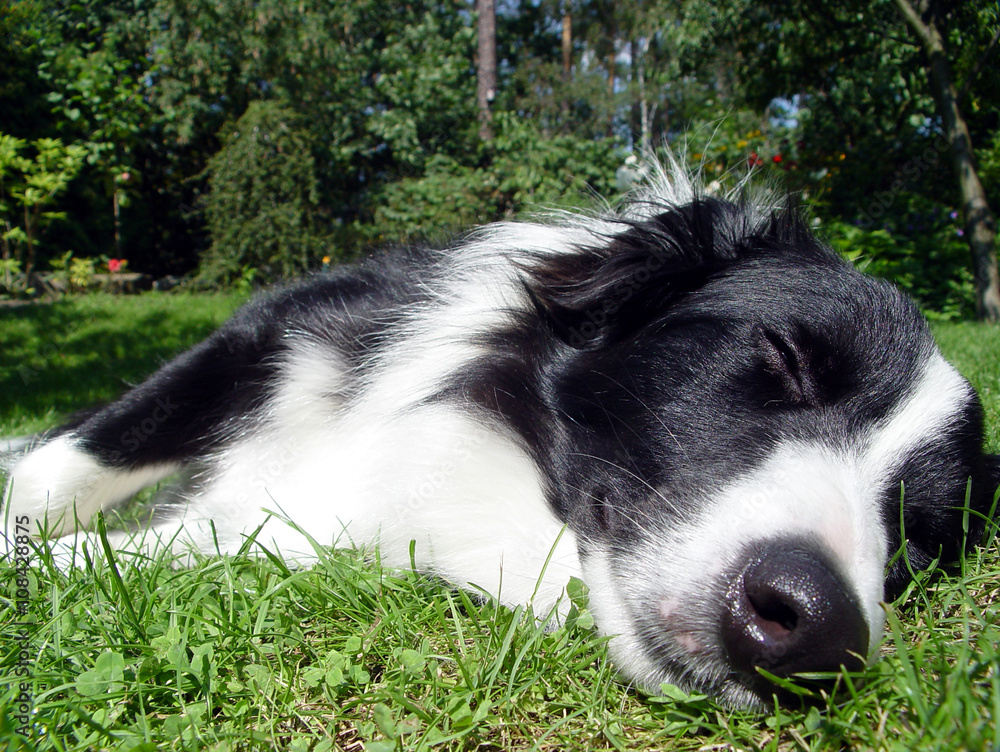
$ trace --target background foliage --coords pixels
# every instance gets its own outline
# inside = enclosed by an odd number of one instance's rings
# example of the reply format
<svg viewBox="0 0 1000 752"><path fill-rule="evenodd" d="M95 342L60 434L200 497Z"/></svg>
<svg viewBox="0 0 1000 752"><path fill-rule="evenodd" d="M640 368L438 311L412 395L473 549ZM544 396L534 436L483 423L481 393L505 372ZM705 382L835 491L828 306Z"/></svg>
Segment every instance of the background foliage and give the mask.
<svg viewBox="0 0 1000 752"><path fill-rule="evenodd" d="M128 258L131 269L158 275L199 272L202 280L226 284L252 268L261 282L318 266L324 257L347 258L373 244L439 237L471 224L534 208L585 202L593 192L613 198L628 182L620 180L627 155L666 144L681 150L713 180L753 165L790 190L801 191L820 229L876 272L896 279L930 310L948 318L970 314L971 280L955 184L919 49L891 0L790 3L786 0L656 1L627 5L598 0L507 0L498 4L498 88L493 105L495 138L484 142L477 132L475 11L471 0L424 0L388 5L370 0L254 0L0 0L0 132L30 142L49 137L83 155L78 173L58 194L47 227L37 226L39 266L64 255ZM998 11L995 2L937 2L953 73L991 203L1000 206L1000 66L996 65ZM0 210L8 230L21 226L22 209L8 192ZM237 138L251 124L273 140ZM571 32L567 69L563 56L564 28Z"/></svg>
<svg viewBox="0 0 1000 752"><path fill-rule="evenodd" d="M246 269L257 269L270 278L295 276L308 268L311 260L325 251L322 233L318 228L318 184L314 158L310 148L308 135L301 126L295 113L268 100L251 102L246 111L224 136L222 148L208 161L208 189L203 204L212 244L202 256L200 277L209 284L231 283L240 279Z"/></svg>

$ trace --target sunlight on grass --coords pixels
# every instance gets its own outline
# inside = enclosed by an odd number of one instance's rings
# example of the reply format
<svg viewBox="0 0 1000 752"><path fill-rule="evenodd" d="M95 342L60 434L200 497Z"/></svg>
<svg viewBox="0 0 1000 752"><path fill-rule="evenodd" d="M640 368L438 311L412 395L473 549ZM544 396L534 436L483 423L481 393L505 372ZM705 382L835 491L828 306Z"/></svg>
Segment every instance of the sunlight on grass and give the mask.
<svg viewBox="0 0 1000 752"><path fill-rule="evenodd" d="M937 323L932 327L935 337L945 355L972 384L979 394L984 407L988 448L994 452L1000 452L1000 327L970 322Z"/></svg>

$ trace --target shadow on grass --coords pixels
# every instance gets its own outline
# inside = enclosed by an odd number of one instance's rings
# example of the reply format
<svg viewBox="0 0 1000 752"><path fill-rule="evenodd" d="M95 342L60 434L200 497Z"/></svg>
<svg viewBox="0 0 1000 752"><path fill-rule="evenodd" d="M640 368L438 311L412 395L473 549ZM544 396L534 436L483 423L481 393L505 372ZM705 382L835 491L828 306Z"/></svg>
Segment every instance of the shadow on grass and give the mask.
<svg viewBox="0 0 1000 752"><path fill-rule="evenodd" d="M45 305L32 305L0 311L0 431L8 435L41 429L78 410L116 398L131 385L140 382L170 358L207 336L232 313L241 300L233 295L173 295L153 294L133 297L97 295L65 300Z"/></svg>

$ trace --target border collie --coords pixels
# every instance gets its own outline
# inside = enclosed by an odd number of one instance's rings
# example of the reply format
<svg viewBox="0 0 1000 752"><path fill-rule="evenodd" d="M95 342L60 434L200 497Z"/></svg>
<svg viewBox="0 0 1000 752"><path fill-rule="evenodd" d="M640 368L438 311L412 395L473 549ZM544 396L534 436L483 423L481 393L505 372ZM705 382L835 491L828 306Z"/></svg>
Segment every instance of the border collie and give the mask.
<svg viewBox="0 0 1000 752"><path fill-rule="evenodd" d="M15 538L15 520L63 537L63 551L77 550L94 515L179 472L182 484L159 502L147 530L110 533L113 545L145 554L160 545L212 554L234 553L259 526L256 542L300 562L316 556L315 545L378 547L383 563L434 573L459 586L485 591L507 604L531 604L538 615L558 614L569 577L585 581L595 619L623 676L654 693L663 681L713 694L733 706L762 706L773 691L757 667L779 676L862 667L881 639L884 600L905 586L909 569L897 552L903 543L910 568L961 555L964 520L981 526L998 481L997 459L983 454L982 410L970 385L942 358L917 308L891 285L862 275L813 237L797 213L737 194L712 198L675 168L617 210L534 223L503 222L480 229L450 249L390 252L272 293L247 305L207 340L175 359L115 402L72 420L16 462L7 488L6 535Z"/></svg>

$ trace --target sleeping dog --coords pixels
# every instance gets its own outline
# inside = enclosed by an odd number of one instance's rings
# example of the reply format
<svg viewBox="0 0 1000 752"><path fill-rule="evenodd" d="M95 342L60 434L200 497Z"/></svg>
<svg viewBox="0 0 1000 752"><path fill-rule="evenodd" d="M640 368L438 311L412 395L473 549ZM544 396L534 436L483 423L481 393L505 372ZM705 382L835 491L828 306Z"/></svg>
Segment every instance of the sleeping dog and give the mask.
<svg viewBox="0 0 1000 752"><path fill-rule="evenodd" d="M6 531L13 538L15 521L48 532L66 552L80 546L93 515L126 501L142 488L180 474L174 493L163 495L148 529L110 533L113 545L144 553L158 546L223 555L236 551L258 527L256 543L307 562L318 545L377 547L385 565L420 569L546 615L558 614L569 577L588 585L590 607L623 676L651 692L665 681L713 694L733 706L760 706L772 693L757 667L779 676L861 667L881 639L884 600L904 587L909 570L899 548L914 569L962 553L964 520L980 526L998 482L997 458L984 455L981 407L970 385L942 358L917 308L890 284L861 275L813 236L796 213L741 194L712 198L675 168L616 210L597 216L560 216L541 223L501 223L485 227L444 250L414 249L385 253L280 290L247 305L218 331L112 403L58 428L13 465L7 490Z"/></svg>

